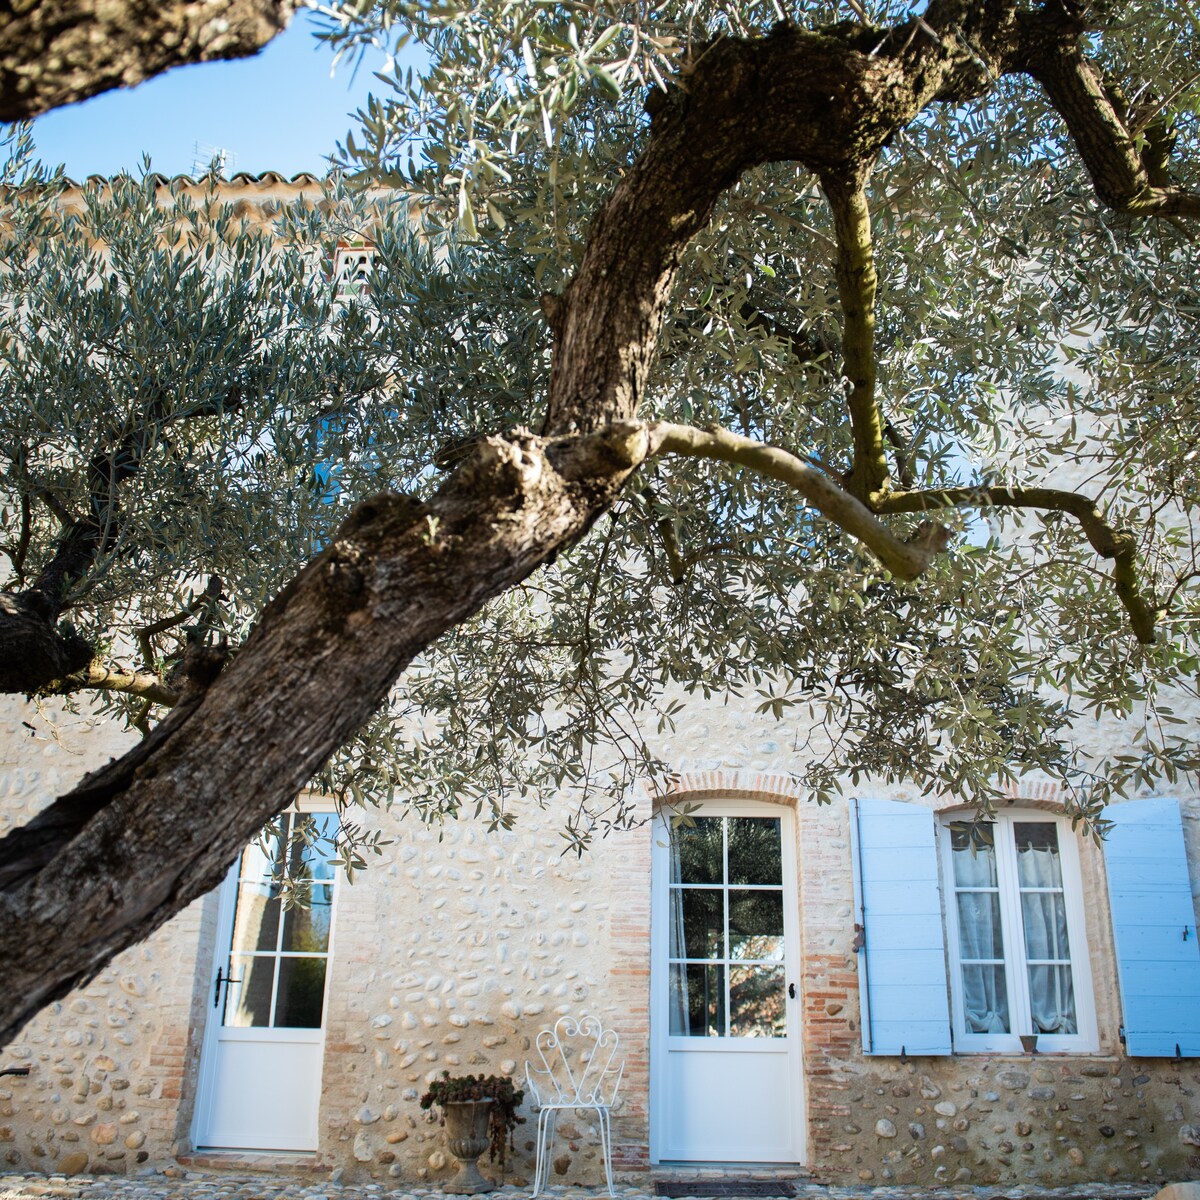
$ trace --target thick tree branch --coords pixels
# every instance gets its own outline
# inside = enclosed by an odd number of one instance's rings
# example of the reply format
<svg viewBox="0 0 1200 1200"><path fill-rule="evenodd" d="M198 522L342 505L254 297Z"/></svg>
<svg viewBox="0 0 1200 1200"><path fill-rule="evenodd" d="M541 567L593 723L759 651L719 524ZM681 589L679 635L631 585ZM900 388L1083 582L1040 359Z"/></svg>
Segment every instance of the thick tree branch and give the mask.
<svg viewBox="0 0 1200 1200"><path fill-rule="evenodd" d="M837 282L844 324L843 339L843 372L848 390L847 398L853 441L853 461L846 481L848 489L861 499L886 486L888 470L883 440L883 422L876 400L875 306L877 283L870 222L864 177L847 180L842 174L830 173L821 180L832 210L837 243Z"/></svg>
<svg viewBox="0 0 1200 1200"><path fill-rule="evenodd" d="M198 700L180 704L137 749L61 799L37 829L35 856L24 830L0 841L0 929L16 916L25 922L21 938L2 939L11 992L0 1009L0 1045L42 1006L99 969L119 945L131 945L214 884L243 843L292 798L385 697L399 673L430 642L474 613L492 596L523 579L561 545L579 536L612 499L649 448L645 427L635 424L549 446L525 433L486 439L428 503L389 494L361 503L327 548L267 607L246 645ZM69 948L53 935L69 917L74 931Z"/></svg>
<svg viewBox="0 0 1200 1200"><path fill-rule="evenodd" d="M1155 607L1143 597L1138 585L1136 543L1132 535L1109 524L1091 499L1081 494L1052 488L991 486L950 488L913 492L895 492L871 498L873 510L881 514L933 512L950 507L1010 507L1062 512L1076 518L1095 553L1114 562L1113 579L1117 593L1128 614L1131 626L1138 641L1148 645L1155 642Z"/></svg>
<svg viewBox="0 0 1200 1200"><path fill-rule="evenodd" d="M1044 10L1020 15L1018 45L1008 69L1028 73L1041 84L1053 106L1063 119L1091 177L1099 200L1113 210L1138 215L1200 217L1200 194L1165 184L1165 163L1162 159L1163 137L1148 140L1149 163L1144 158L1100 74L1080 48L1081 28L1059 11Z"/></svg>
<svg viewBox="0 0 1200 1200"><path fill-rule="evenodd" d="M118 667L91 663L85 671L66 678L57 690L64 692L86 689L91 689L117 692L139 697L154 704L171 707L178 703L181 693L167 685L155 674L148 672L137 672Z"/></svg>
<svg viewBox="0 0 1200 1200"><path fill-rule="evenodd" d="M95 0L41 0L37 3L6 4L0 10L0 121L10 122L28 118L116 87L130 87L175 65L252 55L289 24L295 5L294 0L164 0L152 3L136 0L99 3Z"/></svg>
<svg viewBox="0 0 1200 1200"><path fill-rule="evenodd" d="M891 572L900 578L911 581L925 571L934 555L947 547L947 531L933 524L923 525L912 540L898 539L859 499L791 453L716 427L703 429L660 422L649 425L651 455L672 454L715 459L739 465L792 486L822 514L866 545Z"/></svg>

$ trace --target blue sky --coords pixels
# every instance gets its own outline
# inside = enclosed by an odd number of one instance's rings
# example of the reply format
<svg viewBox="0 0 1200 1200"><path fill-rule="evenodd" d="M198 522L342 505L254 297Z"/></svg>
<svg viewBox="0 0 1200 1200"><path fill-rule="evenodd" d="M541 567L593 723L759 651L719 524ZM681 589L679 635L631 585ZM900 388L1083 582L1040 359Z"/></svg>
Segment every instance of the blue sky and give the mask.
<svg viewBox="0 0 1200 1200"><path fill-rule="evenodd" d="M45 115L34 122L34 137L41 159L49 165L64 164L68 175L78 180L90 174L110 175L139 167L143 152L150 154L154 169L169 174L192 171L195 143L222 148L234 156L228 171L321 172L329 155L351 126L350 116L372 88L383 89L371 72L382 68L384 57L381 52L364 59L352 81L353 64L343 60L331 79L332 51L314 39L315 18L302 10L287 31L253 58L178 68L133 88L114 91Z"/></svg>

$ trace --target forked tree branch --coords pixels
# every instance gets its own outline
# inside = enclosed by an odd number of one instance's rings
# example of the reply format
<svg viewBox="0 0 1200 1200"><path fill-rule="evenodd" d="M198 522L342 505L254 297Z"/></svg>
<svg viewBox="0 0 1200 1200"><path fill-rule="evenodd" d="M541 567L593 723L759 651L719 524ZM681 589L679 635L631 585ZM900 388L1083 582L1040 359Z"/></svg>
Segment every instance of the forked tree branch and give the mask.
<svg viewBox="0 0 1200 1200"><path fill-rule="evenodd" d="M1136 541L1130 533L1115 528L1107 521L1091 499L1078 493L1053 488L992 486L949 488L910 492L896 492L873 497L872 509L881 514L934 512L951 507L1003 507L1062 512L1076 518L1095 553L1114 562L1113 577L1116 592L1128 614L1133 631L1139 642L1150 645L1155 642L1155 607L1142 596L1138 582Z"/></svg>
<svg viewBox="0 0 1200 1200"><path fill-rule="evenodd" d="M916 578L926 570L934 555L947 547L948 534L944 527L925 522L910 541L899 538L862 502L838 484L788 451L747 438L719 427L704 429L656 421L649 426L650 456L668 454L715 459L744 467L787 484L796 490L824 516L866 545L893 574L908 581Z"/></svg>

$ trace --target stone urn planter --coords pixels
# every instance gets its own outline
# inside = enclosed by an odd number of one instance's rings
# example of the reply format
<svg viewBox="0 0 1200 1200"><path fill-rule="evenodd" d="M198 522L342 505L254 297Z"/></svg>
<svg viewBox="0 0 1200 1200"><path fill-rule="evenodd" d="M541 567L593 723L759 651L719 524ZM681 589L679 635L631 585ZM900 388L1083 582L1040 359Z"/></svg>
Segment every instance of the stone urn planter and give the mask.
<svg viewBox="0 0 1200 1200"><path fill-rule="evenodd" d="M478 1169L477 1160L489 1147L489 1121L494 1100L489 1099L449 1101L442 1104L449 1151L459 1160L459 1172L443 1185L443 1192L454 1195L472 1195L493 1190L496 1185L485 1178Z"/></svg>

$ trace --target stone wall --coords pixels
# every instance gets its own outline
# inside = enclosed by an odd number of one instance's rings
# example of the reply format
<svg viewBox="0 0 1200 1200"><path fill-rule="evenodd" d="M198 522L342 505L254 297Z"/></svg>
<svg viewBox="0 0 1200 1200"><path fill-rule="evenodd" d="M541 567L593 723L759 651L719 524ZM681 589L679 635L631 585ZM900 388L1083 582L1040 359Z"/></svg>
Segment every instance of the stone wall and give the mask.
<svg viewBox="0 0 1200 1200"><path fill-rule="evenodd" d="M649 1062L648 1029L651 828L646 824L604 840L582 862L561 854L565 802L521 811L514 831L493 833L470 819L431 830L389 814L368 814L394 840L353 886L338 886L317 1165L362 1178L426 1180L449 1174L440 1128L418 1109L418 1096L441 1071L522 1074L534 1035L561 1013L593 1011L618 1029L626 1066L622 1105L614 1123L617 1170L634 1173L648 1166ZM817 1178L849 1183L1063 1183L1105 1179L1182 1178L1200 1173L1200 1064L1126 1059L1116 1036L1120 1016L1101 853L1087 842L1080 846L1091 958L1102 1046L1098 1055L1021 1057L969 1055L904 1062L861 1055L847 808L810 805L792 786L789 729L733 705L693 711L664 752L680 768L679 794L689 799L736 795L792 806L797 816L808 1163ZM214 941L215 905L211 896L116 962L90 986L39 1018L15 1045L0 1050L0 1065L31 1064L29 1079L0 1079L0 1169L123 1171L166 1167L187 1150ZM41 726L0 745L4 818L19 821L117 748L67 720L54 738ZM597 1184L601 1178L596 1130L587 1120L562 1122L552 1181ZM1193 880L1200 884L1200 803L1188 794L1184 820ZM532 1124L519 1128L508 1178L532 1176ZM898 789L863 789L861 793L945 805ZM1021 802L1055 806L1049 788L1030 786Z"/></svg>
<svg viewBox="0 0 1200 1200"><path fill-rule="evenodd" d="M647 827L610 837L602 852L580 860L562 854L561 822L567 813L551 806L546 812L526 812L513 832L489 834L483 824L465 820L434 831L403 820L390 831L396 840L353 887L342 887L337 904L322 1117L321 1160L359 1173L419 1180L448 1172L441 1128L418 1109L419 1096L442 1071L523 1076L537 1031L565 1014L596 1013L620 1035L626 1101L614 1121L615 1159L626 1168L645 1164L649 948L642 932L649 927L649 837ZM601 1179L596 1130L583 1121L562 1122L554 1170L561 1179L593 1183ZM518 1129L509 1175L521 1179L532 1176L532 1122Z"/></svg>

